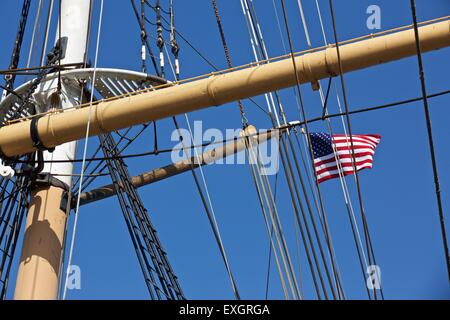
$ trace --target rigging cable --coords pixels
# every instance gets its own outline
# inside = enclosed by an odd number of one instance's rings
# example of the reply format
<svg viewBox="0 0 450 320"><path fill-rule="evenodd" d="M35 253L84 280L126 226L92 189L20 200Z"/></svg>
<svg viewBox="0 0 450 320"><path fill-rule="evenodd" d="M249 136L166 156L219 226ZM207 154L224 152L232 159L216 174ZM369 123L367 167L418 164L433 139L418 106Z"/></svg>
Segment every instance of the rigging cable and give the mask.
<svg viewBox="0 0 450 320"><path fill-rule="evenodd" d="M332 246L331 235L329 230L323 205L321 200L321 208L322 218L317 204L317 200L313 189L311 187L311 190L322 227L325 237L329 255L339 297L343 296L341 282L337 265L334 256L335 254ZM288 132L288 137L289 145L292 150L292 154L294 158L294 161L300 181L307 206L309 215L312 223L313 229L325 269L330 285L333 291L333 287L324 255L320 238L318 234L316 225L311 206L298 162L295 151L289 131ZM284 116L284 112L280 103L278 93L275 92L285 123L286 125L286 120ZM268 58L267 52L265 52L264 59ZM261 33L258 22L257 22L259 34ZM274 5L276 17L278 17L276 8ZM280 34L284 47L284 42L281 32ZM259 41L264 45L261 34L261 38ZM252 8L254 11L253 1L251 0L252 4ZM307 227L307 221L305 218L305 226ZM302 159L301 149L299 149ZM289 157L288 159L288 164L290 165ZM320 196L320 189L318 189L319 193ZM287 154L287 148L285 149ZM278 18L277 19L279 25ZM294 185L295 187L295 180Z"/></svg>
<svg viewBox="0 0 450 320"><path fill-rule="evenodd" d="M284 137L282 137L281 140L283 147L282 151L286 152L286 159L282 152L280 154L288 185L291 197L293 208L295 212L294 219L295 217L300 229L302 238L311 272L315 286L318 298L321 299L315 276L315 272L312 268L308 246L305 241L304 231L299 217L298 208L294 197L296 195L299 202L301 212L303 217L305 217L298 190L294 177ZM245 7L243 1L241 2L244 14L247 10L249 18L247 24L250 34L255 37L254 42L251 37L253 50L255 55L255 59L259 61L257 53L256 55L255 43L260 49L261 58L264 59L267 55L267 54L261 32L259 29L259 24L253 21L252 12L249 11L249 5L247 1L245 1ZM316 256L309 232L309 228L306 224L308 238L311 244L311 248L316 266L318 268ZM275 90L275 93L277 100L284 122L287 123L277 92ZM272 97L270 100L274 108L270 107L269 99L266 100L270 114L272 109L276 111L274 99ZM259 33L259 37L256 35L255 24L257 25ZM276 126L274 119L271 116L272 125ZM324 288L322 278L320 274L319 275L323 289ZM293 182L296 191L295 195L292 186ZM279 121L277 115L275 114L277 118L278 127L280 127ZM288 164L286 166L286 160L287 158ZM268 94L271 98L272 93ZM289 135L287 139L291 139ZM319 268L318 271L320 273Z"/></svg>
<svg viewBox="0 0 450 320"><path fill-rule="evenodd" d="M327 277L332 287L327 266L325 260L322 247L316 226L314 217L312 213L311 207L303 180L301 172L298 165L298 160L295 154L295 149L292 142L292 139L288 131L287 140L289 141L289 145L292 150L295 164L305 198L307 204L308 212L312 222L314 232L319 248L322 260L326 269ZM292 165L288 155L288 150L284 139L282 141L288 164L288 168L285 169L289 171L291 176L286 178L289 180L293 180L294 186L299 203L301 206L301 201L297 186L294 178L294 174L292 170ZM266 60L268 56L267 54L259 25L260 24L256 21L256 23L258 30L259 38L255 39L257 43L261 43L260 47L263 54L262 58ZM302 207L301 207L303 218L304 216L305 225L306 229L313 253L314 254L313 242L311 240L309 229ZM279 107L285 123L286 124L286 119L280 100L277 90L275 93ZM278 24L280 28L277 10L274 2L273 2ZM283 167L286 167L285 161L282 156ZM316 265L320 277L320 270L317 263ZM250 23L251 25L255 24L251 18ZM251 8L255 11L253 4L251 0L252 5ZM282 35L281 38L284 47L284 41ZM247 7L250 7L247 0L246 1ZM306 251L308 250L306 244L304 243ZM252 12L249 12L250 17L252 18ZM257 20L256 12L254 12L256 20ZM324 228L325 236L327 231ZM281 34L281 28L280 30L280 36ZM323 228L323 224L321 220L322 226ZM291 192L293 192L291 188ZM312 274L313 278L314 274Z"/></svg>
<svg viewBox="0 0 450 320"><path fill-rule="evenodd" d="M35 49L37 45L38 39L39 38L35 35L39 33L40 24L40 20L42 16L41 12L42 8L42 0L39 0L37 14L36 12L35 22L33 28L31 39L31 43L30 44L28 57L26 67L30 67L32 57ZM35 41L35 37L36 39L36 44Z"/></svg>
<svg viewBox="0 0 450 320"><path fill-rule="evenodd" d="M300 179L302 190L304 194L311 220L312 221L315 234L319 247L323 263L326 269L327 277L329 281L331 289L333 288L323 253L322 247L320 241L317 231L314 218L312 212L311 207L303 180L301 172L299 167L297 158L295 154L295 148L294 148L290 134L288 131L288 136L289 144L291 148L298 175ZM286 53L286 51L279 21L278 15L274 1L273 3L278 24L281 38L284 49ZM311 186L311 191L313 196L317 211L319 211L316 198L313 190ZM326 239L327 239L327 231L324 226L319 213L319 219L322 225ZM292 173L292 170L289 158L288 159L288 163ZM303 160L301 149L299 149L301 156ZM298 97L294 89L294 91L296 98ZM317 264L318 272L321 272L318 266ZM312 248L314 251L312 241L311 243ZM327 245L329 249L329 244L327 240ZM332 261L332 266L334 271L334 266ZM286 152L287 154L287 148L285 145ZM305 217L305 225L307 226L306 221ZM277 93L277 101L279 99ZM281 109L281 105L279 102L280 107ZM295 179L294 182L295 185ZM297 192L298 195L298 189ZM334 297L334 291L333 294Z"/></svg>
<svg viewBox="0 0 450 320"><path fill-rule="evenodd" d="M235 297L239 301L241 298L237 286L228 261L218 225L217 222L215 213L211 198L209 192L204 173L202 168L200 156L198 153L196 148L193 148L195 156L199 164L199 168L202 180L205 190L206 196L208 203L207 205L204 195L193 166L192 162L190 162L191 166L191 171L193 176L206 212L212 229L221 253L232 287ZM188 126L190 137L191 142L194 143L193 136L188 116L185 113L185 119ZM184 145L179 127L177 121L175 117L173 117L173 120L177 130L178 130L180 137L180 142Z"/></svg>
<svg viewBox="0 0 450 320"><path fill-rule="evenodd" d="M205 187L206 199L192 163L190 162L191 171L203 205L220 252L225 265L235 298L239 301L241 299L233 274L231 270L221 236L214 209L205 176L202 168L200 155L198 154L197 150L194 146L193 150L196 158L199 164L199 168L204 188ZM188 156L178 122L174 115L172 119L180 138L184 153ZM172 54L174 54L176 59L178 59L179 50L174 34L171 37ZM188 127L190 138L189 140L194 144L193 133L190 125L190 121L186 112L184 115ZM173 2L171 1L170 13L171 15L171 32L175 33ZM177 81L179 80L179 74L173 66L169 57L169 61L173 74ZM167 50L167 49L162 41L162 46Z"/></svg>
<svg viewBox="0 0 450 320"><path fill-rule="evenodd" d="M267 230L270 235L274 226L276 226L274 230L279 249L289 284L290 285L293 297L302 299L297 279L294 270L292 261L285 238L275 200L268 177L267 171L261 161L261 157L259 151L259 145L255 146L253 145L254 137L248 137L246 140L249 146L246 149L249 155L249 160L252 165L252 170L254 166L258 175L260 187L263 192L265 200L267 204L267 208L270 215L272 227ZM256 154L254 153L256 148Z"/></svg>
<svg viewBox="0 0 450 320"><path fill-rule="evenodd" d="M54 4L54 0L50 0L50 1L47 14L46 25L45 33L44 37L43 42L40 59L40 64L41 66L44 65L45 59L45 55L47 48L47 44L50 30L52 17L53 8Z"/></svg>
<svg viewBox="0 0 450 320"><path fill-rule="evenodd" d="M26 25L28 18L29 11L31 3L31 0L24 0L21 12L21 17L19 23L18 29L9 67L9 69L14 69L18 67L20 56L21 48L23 41L25 30ZM12 90L14 86L15 78L14 74L5 77L5 87ZM7 94L7 92L4 93Z"/></svg>
<svg viewBox="0 0 450 320"><path fill-rule="evenodd" d="M179 55L179 51L180 49L176 39L176 35L175 20L173 5L173 0L170 0L170 39L171 51L174 57L174 65L175 63L174 74L176 79L179 79L180 75ZM170 58L169 61L170 63Z"/></svg>
<svg viewBox="0 0 450 320"><path fill-rule="evenodd" d="M339 175L340 175L341 186L343 193L344 199L346 206L350 224L360 265L364 284L366 280L366 274L363 264L363 260L367 269L368 265L366 255L365 255L361 238L352 203L346 180L344 179L341 171L342 167L339 161L337 161L340 167ZM319 4L318 0L315 0L317 12L322 33L324 45L328 45L328 43L323 22L322 15ZM347 133L340 101L336 83L334 83L335 88L336 92L336 98L339 111L341 115L340 117L345 136ZM327 110L324 107L325 114L323 114L323 120L327 119L330 129L330 133L332 129ZM370 300L371 298L370 293L366 285L365 287ZM323 101L323 94L321 98ZM328 95L328 89L327 91L327 97Z"/></svg>
<svg viewBox="0 0 450 320"><path fill-rule="evenodd" d="M313 279L318 297L320 300L320 295L310 258L308 248L306 244L306 238L305 238L298 210L295 199L296 194L305 225L306 231L317 270L322 288L326 299L328 298L318 262L308 225L301 199L297 184L293 174L292 166L284 139L282 139L283 146L286 153L286 159L281 153L281 157L285 171L288 184L291 195L292 204L294 208L304 244ZM316 237L318 241L320 251L323 259L323 252L315 227L314 220L312 220ZM283 110L277 94L278 104L284 120L286 122ZM329 281L330 279L328 269L324 259L323 261ZM331 285L332 292L334 297L334 294L333 286ZM301 179L302 187L304 188L303 180ZM310 213L311 219L314 219L311 212ZM295 192L292 188L292 184L294 186ZM306 197L307 203L308 205L309 203ZM292 141L289 140L291 143L292 148ZM296 161L295 154L293 154ZM286 168L286 161L287 160L287 166ZM299 171L300 177L301 178L301 174ZM289 135L287 139L290 139ZM310 209L309 205L307 209Z"/></svg>
<svg viewBox="0 0 450 320"><path fill-rule="evenodd" d="M275 228L278 228L274 221L274 215L271 210L277 208L274 206L270 206L270 201L265 190L264 185L264 181L265 180L261 181L261 174L258 169L260 169L258 160L254 160L254 152L248 152L249 158L251 157L252 161L257 163L258 165L250 165L253 180L255 185L263 216L267 231L269 235L269 239L276 262L278 270L283 291L286 299L289 299L289 295L286 286L285 281L282 270L280 265L277 250L273 238L273 234L275 234L280 254L283 261L283 265L285 269L285 274L288 279L292 293L293 297L295 297L295 293L292 288L292 282L290 278L289 272L286 265L286 260L281 247L280 243L280 239L279 232L276 232ZM267 216L267 211L269 212L270 220L270 225ZM266 202L267 210L264 204ZM258 176L260 180L258 182ZM264 193L264 201L263 199L263 195ZM257 176L256 171L258 174Z"/></svg>
<svg viewBox="0 0 450 320"><path fill-rule="evenodd" d="M65 219L65 223L62 247L62 253L60 259L58 279L58 288L57 299L60 300L61 299L61 295L63 280L65 258L67 237L68 228L69 226L68 219ZM93 0L89 0L88 27L86 33L85 48L83 58L83 62L77 66L80 68L86 68L89 50L89 46L92 26L93 4ZM72 175L70 183L70 189L62 194L67 199L65 211L66 216L69 217L72 209L72 202L75 198L73 192L75 184L74 183L74 179L75 175ZM46 32L42 49L41 60L43 56L44 56L48 39L50 24L52 18L51 14L53 10L54 1L50 0L49 9L47 17L47 23ZM79 100L82 103L85 93L86 82L80 82L81 90ZM76 151L77 144L75 144L75 155ZM54 155L53 153L50 158L53 159ZM80 179L82 175L80 173L79 177ZM91 174L88 175L90 178ZM50 169L51 172L51 166Z"/></svg>
<svg viewBox="0 0 450 320"><path fill-rule="evenodd" d="M165 65L163 48L164 44L163 31L162 26L161 15L161 11L160 0L157 0L156 5L156 16L157 36L157 41L156 43L159 49L160 72L160 76L165 79Z"/></svg>
<svg viewBox="0 0 450 320"><path fill-rule="evenodd" d="M355 153L352 135L351 124L347 99L345 85L342 62L340 55L340 51L335 18L333 4L333 0L329 0L330 11L332 20L334 38L339 68L339 75L341 84L344 103L346 115L346 120L350 139L350 145L352 153L352 165L356 182L358 198L360 207L360 211L363 224L367 250L367 254L371 265L377 265L376 260L374 253L364 208L363 204L361 188L358 171L356 166ZM383 300L384 298L383 289L380 286L380 293ZM377 294L374 286L374 298L377 299Z"/></svg>
<svg viewBox="0 0 450 320"><path fill-rule="evenodd" d="M283 235L276 208L273 203L273 197L271 194L270 185L267 180L267 176L261 174L260 170L257 170L259 178L259 183L261 183L261 187L265 195L265 199L268 204L268 208L272 222L272 225L275 224L274 219L274 214L271 209L273 208L275 212L277 232L277 236L279 232L279 237L277 237L277 241L280 248L280 253L282 253L283 263L285 267L288 277L289 284L294 298L300 295L296 278L294 273L290 256L287 247L286 242ZM230 55L218 9L215 0L212 0L212 4L224 51L228 68L232 68L232 65ZM238 100L239 112L240 110L243 130L248 126L248 122L243 105L241 100ZM259 154L253 158L258 160L255 163L259 163ZM265 189L268 189L270 196L268 199ZM268 232L270 233L271 228L268 228ZM263 187L265 183L267 187Z"/></svg>
<svg viewBox="0 0 450 320"><path fill-rule="evenodd" d="M3 226L0 230L0 255L1 259L0 264L0 300L5 300L8 287L11 268L14 258L23 219L26 215L26 212L28 208L28 200L29 186L27 177L21 177L14 182L11 192L15 189L17 189L13 198L8 199L5 206L1 204L2 213L0 213L0 227ZM6 185L1 192L2 196L6 190ZM17 199L18 193L20 193L19 199ZM5 180L7 185L8 180Z"/></svg>
<svg viewBox="0 0 450 320"><path fill-rule="evenodd" d="M338 168L339 177L346 207L348 213L353 234L354 234L355 245L361 268L362 275L364 283L366 283L366 274L363 265L360 251L357 239L359 240L359 243L363 248L358 227L354 213L350 195L348 190L346 181L343 174L342 166L338 158L334 145L332 145L334 155ZM324 96L320 80L318 81L319 85L319 91L323 110L322 115L323 119L326 120L327 125L330 135L333 136L333 128L330 120L325 118L328 112L326 107L331 87L331 78L329 78L326 95ZM302 5L301 0L297 0L306 37L308 43L308 47L312 48L311 42ZM316 1L316 6L323 37L324 45L328 45L324 29L323 22L318 2ZM339 109L341 111L339 96L336 89L336 97ZM341 117L343 129L347 137L347 133L343 117ZM367 261L363 250L362 251L364 261ZM370 294L366 287L366 288L370 300ZM319 188L318 182L316 187ZM367 262L365 262L367 269ZM354 220L355 226L353 223ZM321 198L320 193L319 196Z"/></svg>
<svg viewBox="0 0 450 320"><path fill-rule="evenodd" d="M71 266L73 252L79 211L81 195L81 189L85 167L87 151L87 147L89 138L90 122L91 118L92 104L94 96L94 90L91 90L90 103L90 107L88 115L88 119L87 123L85 141L84 140L83 161L81 167L81 172L78 195L77 196L76 208L74 214L74 222L71 242L68 261L65 281L63 295L62 299L65 301L68 287L69 269ZM97 33L96 50L95 54L94 69L93 75L92 84L95 84L96 78L97 66L99 49L101 29L102 25L103 15L103 7L105 1L101 0L100 4L99 23ZM59 24L61 25L61 20Z"/></svg>
<svg viewBox="0 0 450 320"><path fill-rule="evenodd" d="M449 282L450 280L450 258L447 238L443 208L441 197L441 192L435 153L432 129L431 117L430 115L427 94L424 69L422 58L419 35L416 11L416 7L415 0L410 0L411 10L413 21L417 55L419 70L419 75L423 100L424 110L426 121L430 153L433 171L435 189L440 225L446 263Z"/></svg>
<svg viewBox="0 0 450 320"><path fill-rule="evenodd" d="M143 73L147 73L146 60L146 48L145 44L146 40L145 19L145 5L144 0L141 0L141 14L140 18L141 38L141 56L142 64L141 68Z"/></svg>
<svg viewBox="0 0 450 320"><path fill-rule="evenodd" d="M212 0L212 4L214 12L222 43L227 63L228 68L232 68L233 66L232 65L228 47L223 29L222 24L218 10L217 5L215 0ZM244 107L241 100L238 100L239 111L240 111L242 122L243 128L245 128L248 124L248 120L247 120L245 112Z"/></svg>
<svg viewBox="0 0 450 320"><path fill-rule="evenodd" d="M266 279L266 283L265 300L269 299L268 298L269 289L270 279L271 264L272 248L272 241L269 241L269 252L268 263ZM279 173L278 171L275 177L274 188L274 196L275 206L276 204L276 200L278 185L278 181ZM270 238L272 238L273 232L273 228L270 233Z"/></svg>
<svg viewBox="0 0 450 320"><path fill-rule="evenodd" d="M145 42L145 46L147 49L149 55L152 62L152 64L157 75L160 76L160 73L157 66L156 60L150 45L148 41L148 37L147 33L145 29L142 29L142 27L138 11L135 4L134 0L130 0L134 14L135 14L136 21L137 21L141 30L141 42L142 40Z"/></svg>

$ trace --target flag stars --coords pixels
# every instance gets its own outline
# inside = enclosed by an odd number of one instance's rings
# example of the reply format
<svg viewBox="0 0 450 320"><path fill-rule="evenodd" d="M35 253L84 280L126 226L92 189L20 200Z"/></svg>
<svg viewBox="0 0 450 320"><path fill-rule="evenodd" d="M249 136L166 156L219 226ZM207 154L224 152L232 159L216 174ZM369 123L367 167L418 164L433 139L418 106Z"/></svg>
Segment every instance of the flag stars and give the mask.
<svg viewBox="0 0 450 320"><path fill-rule="evenodd" d="M312 148L314 157L315 158L321 157L329 154L333 153L332 142L331 137L329 134L323 133L311 133L310 135Z"/></svg>

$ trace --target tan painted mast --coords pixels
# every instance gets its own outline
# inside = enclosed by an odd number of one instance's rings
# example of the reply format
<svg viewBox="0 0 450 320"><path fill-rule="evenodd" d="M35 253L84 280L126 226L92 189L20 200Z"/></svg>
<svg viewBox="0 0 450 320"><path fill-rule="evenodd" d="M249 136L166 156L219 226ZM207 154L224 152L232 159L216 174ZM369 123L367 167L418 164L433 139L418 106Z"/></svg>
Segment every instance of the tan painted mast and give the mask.
<svg viewBox="0 0 450 320"><path fill-rule="evenodd" d="M90 135L96 135L142 123L233 101L292 86L297 83L291 58L275 62L253 67L249 67L223 74L216 74L204 79L189 82L154 91L141 93L110 101L104 101L94 105L91 110ZM59 209L62 189L53 186L39 189L33 192L15 294L16 299L56 299L60 257L62 249L65 213ZM344 72L349 72L400 59L416 54L415 39L413 30L408 30L342 45L340 51ZM81 108L53 114L48 114L39 119L37 126L39 138L45 146L50 148L85 137L89 108ZM325 49L295 57L300 83L314 83L321 79L337 75L339 70L336 49L331 46ZM27 120L0 127L0 150L7 156L16 156L34 151L30 130L31 121ZM419 29L421 50L425 52L450 46L450 19L445 21L424 26Z"/></svg>
<svg viewBox="0 0 450 320"><path fill-rule="evenodd" d="M47 163L44 167L43 173L47 174L55 183L47 183L36 187L31 193L31 198L24 237L22 251L16 284L14 299L57 299L59 280L67 217L65 211L60 208L64 186L70 188L73 164L68 162L60 163ZM90 0L61 0L61 12L60 31L58 25L56 39L67 37L67 44L64 58L61 59L61 63L79 63L84 61L86 47L90 6ZM63 160L74 159L76 146L74 141L65 141L65 144L59 144L52 153L44 152L44 159L49 160L54 159ZM80 104L81 90L77 91L62 84L61 106L65 108ZM50 93L56 92L57 82L53 81L50 85ZM57 180L53 174L62 174ZM50 94L47 99L50 101Z"/></svg>

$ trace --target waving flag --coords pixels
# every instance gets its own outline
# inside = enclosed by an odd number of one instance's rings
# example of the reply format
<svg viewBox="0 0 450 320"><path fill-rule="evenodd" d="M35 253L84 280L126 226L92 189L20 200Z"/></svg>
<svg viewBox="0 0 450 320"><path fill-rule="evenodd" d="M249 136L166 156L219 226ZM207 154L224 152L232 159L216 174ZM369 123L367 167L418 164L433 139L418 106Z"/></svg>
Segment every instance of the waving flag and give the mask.
<svg viewBox="0 0 450 320"><path fill-rule="evenodd" d="M310 136L314 159L314 165L319 183L334 178L339 177L339 172L344 175L348 175L354 172L352 163L353 159L351 148L352 145L350 137L343 134L338 134L332 135L325 133L311 133ZM358 171L365 168L372 168L373 158L376 148L380 141L381 136L374 134L369 134L365 135L353 135L353 144L356 168Z"/></svg>

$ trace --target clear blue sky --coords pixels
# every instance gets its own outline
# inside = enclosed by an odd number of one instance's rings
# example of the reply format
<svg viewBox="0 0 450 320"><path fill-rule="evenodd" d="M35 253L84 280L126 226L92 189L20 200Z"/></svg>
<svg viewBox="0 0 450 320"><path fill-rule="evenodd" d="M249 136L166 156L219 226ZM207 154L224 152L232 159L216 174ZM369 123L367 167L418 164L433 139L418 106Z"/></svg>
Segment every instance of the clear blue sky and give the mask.
<svg viewBox="0 0 450 320"><path fill-rule="evenodd" d="M449 298L450 294L443 253L422 103L414 103L403 107L352 116L353 133L377 133L383 137L375 155L374 169L362 171L360 175L364 202L377 259L382 271L382 284L387 299ZM139 191L150 214L187 298L232 299L233 295L225 270L191 175L187 173L143 188ZM147 299L148 295L127 230L115 197L81 208L73 261L82 270L82 289L69 291L68 299ZM204 168L225 246L242 298L264 299L269 243L248 165L219 165ZM412 58L345 75L350 110L420 96L417 60ZM140 69L140 46L139 33L129 1L105 1L98 66L136 70ZM347 297L355 299L366 297L338 179L322 184L326 210ZM185 1L175 0L176 26L194 45L220 68L225 68L226 64L210 0ZM334 2L340 40L368 34L366 8L373 3L381 7L382 31L412 22L408 1L351 0ZM449 115L450 95L430 100L438 168L440 175L444 208L448 218L450 183ZM253 57L239 1L217 0L233 62L237 66L252 61ZM1 2L0 69L7 69L22 1L6 0ZM449 48L424 55L428 93L433 93L449 89ZM190 120L203 120L203 128L240 128L240 119L235 103L192 113ZM280 56L283 52L271 0L254 0L270 56ZM298 274L293 214L284 177L280 174L278 197L279 212ZM183 41L179 39L182 77L196 76L213 71ZM422 21L450 14L450 3L446 0L417 0L418 19ZM287 0L287 4L295 51L306 49L306 41L301 26L296 1ZM128 161L131 173L136 174L168 163L170 159L166 154L161 156L136 159ZM322 45L319 24L313 1L303 1L314 47ZM319 94L305 84L302 88L308 117L321 115ZM270 128L268 117L246 100L245 105L249 120L259 128ZM299 116L292 90L283 90L281 95L289 120L298 120ZM159 139L162 147L171 147L172 121L159 121ZM306 299L315 297L305 258L302 252L300 258ZM153 133L148 130L128 152L139 152L152 149ZM284 298L273 264L269 298ZM333 40L328 1L321 0L327 37ZM353 179L347 176L355 208L357 200ZM28 35L25 41L21 65L25 63L30 39ZM311 125L313 131L326 131L325 123ZM330 99L329 112L337 112L336 99ZM336 131L343 132L338 118L332 123ZM99 143L93 138L89 140L90 151ZM156 29L148 25L149 34L154 37ZM109 182L107 178L98 179L97 185ZM98 21L98 0L93 20ZM147 10L149 19L155 21L153 12ZM265 106L263 97L256 97L259 103ZM17 269L13 268L11 278L15 279ZM168 0L162 0L163 7L168 7ZM33 19L27 29L30 36Z"/></svg>

